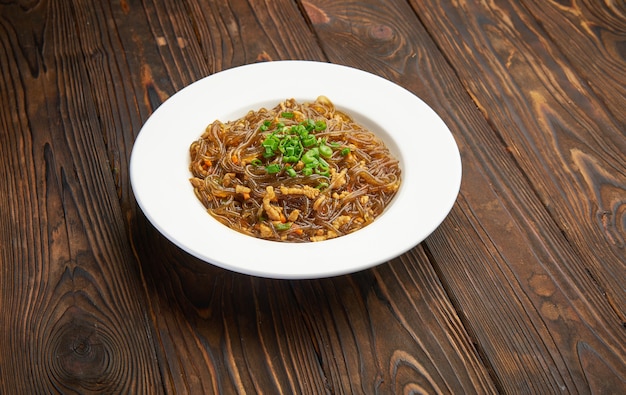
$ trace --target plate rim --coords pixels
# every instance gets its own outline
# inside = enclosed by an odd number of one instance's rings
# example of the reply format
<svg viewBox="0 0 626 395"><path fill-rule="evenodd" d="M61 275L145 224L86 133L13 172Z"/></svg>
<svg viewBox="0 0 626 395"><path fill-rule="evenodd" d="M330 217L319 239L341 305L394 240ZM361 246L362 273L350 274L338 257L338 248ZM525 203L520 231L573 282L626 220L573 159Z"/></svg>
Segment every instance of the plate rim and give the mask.
<svg viewBox="0 0 626 395"><path fill-rule="evenodd" d="M130 159L130 172L131 186L138 205L153 226L169 240L183 250L201 260L228 270L261 277L288 279L323 278L351 273L370 268L397 257L419 244L441 224L452 208L460 190L462 167L460 152L451 131L435 111L420 98L398 84L366 71L342 65L315 61L287 60L248 64L224 70L200 79L184 87L161 104L144 123L135 140ZM196 101L209 91L232 88L235 83L255 81L259 84L248 88L246 99L275 104L291 97L314 101L310 94L315 88L358 121L368 118L378 127L382 127L388 144L391 137L397 144L392 150L401 162L402 177L401 188L388 209L371 224L354 233L321 242L289 243L264 240L244 235L225 226L210 216L196 197L189 182L188 159L184 164L188 174L185 181L197 207L181 212L181 207L174 215L161 212L165 201L156 202L155 191L163 191L147 181L147 168L151 150L162 151L183 142L177 141L167 147L158 147L157 138L177 138L167 134L176 116L169 111L190 112L199 105ZM443 191L430 211L419 212L427 218L427 225L415 228L400 225L406 220L417 220L409 202L423 198L416 183L425 180L438 187ZM413 110L429 122L429 136L424 136L421 131L400 133L396 130L398 123L388 117L397 108ZM231 107L231 118L244 109L257 110L254 103L229 106L226 99L219 103L211 102L215 110L201 119L183 120L184 124L194 128L203 123L202 130L194 129L195 140L199 137L206 126L215 119L230 120L217 116ZM405 146L421 141L418 137L438 143L429 150L436 151L439 158L431 152L420 149L423 154L442 167L428 169L446 178L443 184L431 174L424 174L421 167L430 165L411 153ZM212 242L217 238L219 242L206 248L197 237L193 237L171 224L180 225L182 219L196 227L204 223L211 232ZM350 89L360 93L369 92L372 96L396 99L399 103L377 102L366 98L346 95L326 84L341 84L341 89ZM285 87L271 88L272 83L302 81L293 75L307 74L313 82L291 88L294 94L283 97L273 97L288 91ZM173 185L184 186L178 178L181 168L179 162L176 168L157 168L167 180L171 177L170 194L185 193L178 190L173 193ZM301 255L297 266L275 262L278 256L292 256ZM322 262L305 257L324 249L332 250L332 254ZM226 244L242 244L256 253L251 259L235 246ZM396 230L381 243L376 232ZM201 208L206 218L199 221L191 213L196 213ZM186 156L194 138L186 142ZM192 136L191 130L184 130L184 135ZM382 251L372 243L383 244ZM183 158L178 152L173 158ZM324 92L324 86L333 93ZM266 79L259 83L258 76ZM267 89L277 89L269 94ZM190 200L185 197L181 202Z"/></svg>

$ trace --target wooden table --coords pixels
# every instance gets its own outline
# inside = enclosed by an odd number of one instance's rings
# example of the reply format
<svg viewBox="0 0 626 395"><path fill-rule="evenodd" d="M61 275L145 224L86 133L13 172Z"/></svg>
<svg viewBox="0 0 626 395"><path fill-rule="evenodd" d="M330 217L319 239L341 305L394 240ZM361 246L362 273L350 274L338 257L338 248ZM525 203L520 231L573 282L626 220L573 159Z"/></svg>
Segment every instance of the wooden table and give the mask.
<svg viewBox="0 0 626 395"><path fill-rule="evenodd" d="M297 394L484 393L531 394L579 393L626 394L626 5L623 1L503 0L488 1L390 0L343 1L333 0L142 0L96 1L76 0L6 0L0 6L0 253L0 394L83 393ZM425 100L447 123L460 147L464 168L461 191L450 215L432 235L408 253L368 271L326 279L293 281L257 278L220 269L191 257L161 236L138 209L129 184L129 156L140 127L161 103L191 82L221 70L245 64L285 59L317 60L352 66L395 81Z"/></svg>

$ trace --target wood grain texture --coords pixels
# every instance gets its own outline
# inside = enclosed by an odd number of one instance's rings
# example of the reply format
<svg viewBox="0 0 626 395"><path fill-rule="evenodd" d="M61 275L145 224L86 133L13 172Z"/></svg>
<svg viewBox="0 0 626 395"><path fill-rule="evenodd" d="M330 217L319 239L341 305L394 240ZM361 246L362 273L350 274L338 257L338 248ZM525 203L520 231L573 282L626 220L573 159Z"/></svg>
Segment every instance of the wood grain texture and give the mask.
<svg viewBox="0 0 626 395"><path fill-rule="evenodd" d="M444 26L456 26L455 30L438 36L440 46L450 51L465 47L467 51L459 51L459 56L450 59L471 91L478 106L496 115L491 122L534 186L568 238L587 262L603 262L590 265L601 282L611 284L611 288L619 289L620 285L613 281L620 278L626 268L623 219L626 188L626 140L624 136L625 124L615 119L603 103L610 101L623 109L626 104L626 97L617 89L606 86L600 99L586 84L586 76L580 76L555 45L544 37L540 24L545 21L537 21L522 8L505 3L501 6L484 7L477 3L465 2L463 8L443 10L422 5L420 9L435 11L429 16L426 10L424 15L439 24L448 17ZM491 65L495 81L479 78L481 72L471 65ZM626 305L623 292L615 295L622 306ZM577 35L567 30L563 32L570 40ZM493 90L494 83L501 87L501 92ZM626 72L626 62L621 62L621 70ZM481 19L467 18L479 14Z"/></svg>
<svg viewBox="0 0 626 395"><path fill-rule="evenodd" d="M225 0L131 0L92 2L81 0L6 0L0 6L0 199L0 351L0 394L65 393L316 394L467 393L620 393L626 386L626 342L624 278L625 201L624 80L624 9L620 2L562 1L437 1ZM143 123L162 102L191 82L224 69L255 62L281 59L312 59L350 65L379 74L418 94L444 118L458 140L465 166L461 194L449 217L426 242L386 264L348 276L306 281L280 281L240 275L203 263L175 247L153 228L138 209L130 187L128 166L132 145Z"/></svg>
<svg viewBox="0 0 626 395"><path fill-rule="evenodd" d="M601 97L596 96L569 61L551 41L545 39L537 21L523 9L505 3L487 6L466 1L459 9L435 10L427 4L419 4L426 26L435 24L457 29L437 36L438 46L445 52L458 54L449 58L481 111L490 115L490 123L533 185L545 209L524 199L515 209L523 235L509 235L536 257L536 265L526 258L518 264L507 263L522 291L536 312L541 324L533 322L536 327L546 326L549 336L546 345L558 367L555 384L591 393L620 392L626 387L625 367L624 282L626 278L623 237L625 182L624 127L603 104L608 101L625 104L623 95L607 86ZM522 189L508 174L493 182L493 197L504 196L503 202L512 202ZM495 81L488 81L474 65L493 68ZM571 43L572 37L580 37L580 32L565 30L561 32ZM494 228L489 238L496 245L503 245ZM477 139L473 136L474 144L485 145L490 137ZM502 218L488 206L484 213ZM471 18L479 13L481 18Z"/></svg>
<svg viewBox="0 0 626 395"><path fill-rule="evenodd" d="M3 4L0 45L2 77L0 85L2 134L0 145L2 165L0 169L2 205L0 249L2 253L0 302L3 323L0 330L0 375L0 393L105 393L144 392L161 386L154 351L152 326L146 315L143 291L133 285L140 281L137 265L132 255L121 216L102 132L103 126L95 110L99 104L94 86L88 83L92 73L89 62L83 62L89 39L78 34L76 20L85 17L73 4L52 1L32 4Z"/></svg>
<svg viewBox="0 0 626 395"><path fill-rule="evenodd" d="M174 253L167 265L154 265L145 275L156 282L150 297L154 302L160 336L170 374L197 378L195 382L173 380L176 392L227 393L252 390L275 393L396 393L420 388L430 393L495 393L494 387L424 253L416 250L409 258L396 260L383 268L331 279L302 281L275 281L233 274L214 268L208 270L203 262L180 262Z"/></svg>
<svg viewBox="0 0 626 395"><path fill-rule="evenodd" d="M564 69L556 47L537 33L535 38L543 42L544 52L536 51L530 25L538 23L521 8L503 10L494 4L473 4L466 2L449 4L413 2L414 20L404 2L370 2L370 13L355 2L310 1L307 9L331 61L365 68L401 83L422 97L441 113L460 143L465 166L461 196L448 221L425 243L466 323L497 377L498 389L508 393L549 393L567 389L574 392L608 392L624 387L624 314L616 300L624 297L623 247L600 235L596 240L614 254L591 246L584 236L600 233L593 226L575 225L573 218L567 227L554 217L557 209L568 211L581 202L543 198L534 185L556 196L584 196L593 201L582 187L575 194L559 192L565 186L559 177L570 181L574 163L563 164L564 152L550 152L556 148L563 149L561 141L549 145L537 125L558 121L559 116L566 116L566 122L551 129L564 142L581 129L574 122L573 114L578 114L596 134L575 140L578 151L590 153L593 162L614 170L609 183L607 170L598 181L607 185L603 190L620 219L623 206L623 131L609 111L602 112L600 99L588 104L594 115L585 114L577 106L595 98L595 93L581 99L576 91L576 70ZM537 92L554 91L560 82L558 101L550 105L558 109L548 111L548 103L536 106ZM516 77L504 66L537 53L537 61L518 66ZM587 249L572 241L562 228L579 233ZM539 65L548 65L543 73L555 73L531 83ZM443 51L443 56L426 56L435 45ZM459 238L460 230L474 229L472 237ZM512 129L524 128L514 142L509 136ZM514 28L506 26L515 17L525 21ZM512 52L505 51L504 38L511 40ZM605 92L606 97L620 99L618 92ZM529 162L520 168L516 154ZM601 281L590 270L606 273ZM522 154L516 150L524 143L529 148ZM481 103L482 97L490 97L488 104ZM563 171L562 176L545 172ZM423 20L427 30L418 28ZM362 64L364 58L377 60ZM599 135L610 140L600 142ZM372 31L384 34L362 34Z"/></svg>
<svg viewBox="0 0 626 395"><path fill-rule="evenodd" d="M371 288L376 281L372 276L294 283L250 278L210 268L174 248L157 234L140 215L130 229L146 281L163 355L163 374L171 378L169 390L185 393L228 393L253 389L260 392L303 393L352 393L391 392L396 388L440 388L445 392L455 389L468 392L493 392L491 382L459 324L432 330L443 335L419 341L424 334L420 322L400 323L391 331L378 330L374 337L372 326L383 327L396 315L387 312L386 319L372 315L361 299L374 292ZM259 50L259 40L241 40L234 32L251 29L252 23L232 20L226 23L231 29L217 30L211 25L195 27L199 31L212 31L199 35L203 42L238 44L236 54L261 53L273 58L288 59L294 56L306 59L324 59L312 34L289 35L285 25L306 25L306 20L291 3L268 2L254 4L255 23L261 23L261 32L279 30L286 36ZM231 10L242 5L227 7L199 5L206 21L220 21L230 17ZM455 318L451 305L444 304L441 311L428 312L429 306L422 305L423 313L436 326ZM463 354L439 368L437 361L441 351L451 355L461 350ZM413 311L414 306L408 300L399 302L399 310ZM354 312L343 305L347 302L338 292L353 299ZM433 359L426 368L421 366L421 355L430 355ZM426 283L438 284L435 274L431 272ZM386 351L382 354L371 347L373 341ZM159 62L174 70L165 56ZM413 333L413 337L404 337L407 325ZM186 23L186 18L171 18L178 23ZM165 20L164 16L153 15L152 20ZM414 288L415 284L409 283L402 288ZM200 48L190 44L186 48L190 50Z"/></svg>
<svg viewBox="0 0 626 395"><path fill-rule="evenodd" d="M626 93L626 74L624 69L626 61L626 4L622 1L556 1L527 1L523 3L527 10L536 20L542 35L549 37L554 44L587 86L585 91L592 92L607 110L619 123L623 133L626 127L626 115L623 104Z"/></svg>
<svg viewBox="0 0 626 395"><path fill-rule="evenodd" d="M465 3L465 9L450 9L444 14L450 18L462 18L479 13L483 16L480 21L469 19L465 29L474 24L483 26L484 36L475 37L466 30L438 36L441 40L440 47L459 48L462 44L471 50L450 61L458 63L455 67L464 72L463 80L472 87L474 100L484 111L503 115L494 117L492 123L524 172L530 179L547 209L580 258L580 265L573 264L571 270L589 270L590 277L611 295L606 298L615 310L616 321L624 322L625 295L621 285L626 268L623 219L626 184L624 124L615 119L603 103L609 101L625 107L626 99L619 91L606 86L601 99L591 93L582 98L581 92L593 92L585 86L585 76L581 77L555 45L543 38L542 31L538 27L544 20L537 21L522 8L504 4L500 7L484 8L477 4ZM490 62L499 72L494 74L496 84L517 94L504 96L487 85L469 65ZM570 39L581 35L567 30L563 32ZM443 37L455 38L456 42L448 43ZM626 72L626 63L622 62L621 66ZM507 20L501 15L511 15ZM538 64L551 66L539 68ZM436 17L444 18L443 12ZM509 118L516 122L505 122Z"/></svg>

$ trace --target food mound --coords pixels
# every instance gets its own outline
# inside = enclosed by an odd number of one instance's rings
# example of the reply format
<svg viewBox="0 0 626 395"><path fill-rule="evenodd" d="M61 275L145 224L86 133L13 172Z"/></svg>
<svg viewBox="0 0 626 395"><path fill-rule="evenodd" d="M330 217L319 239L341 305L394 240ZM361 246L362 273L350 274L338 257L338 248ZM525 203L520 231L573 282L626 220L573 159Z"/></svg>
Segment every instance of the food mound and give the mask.
<svg viewBox="0 0 626 395"><path fill-rule="evenodd" d="M269 240L295 242L320 241L345 235L360 229L369 224L382 213L397 191L401 181L399 164L379 138L353 121L351 117L336 109L328 98L320 96L314 102L300 104L293 99L286 100L270 110L264 108L249 112L242 118L224 123L217 120L208 126L202 136L190 145L192 184L196 195L212 216L225 225L244 234Z"/></svg>

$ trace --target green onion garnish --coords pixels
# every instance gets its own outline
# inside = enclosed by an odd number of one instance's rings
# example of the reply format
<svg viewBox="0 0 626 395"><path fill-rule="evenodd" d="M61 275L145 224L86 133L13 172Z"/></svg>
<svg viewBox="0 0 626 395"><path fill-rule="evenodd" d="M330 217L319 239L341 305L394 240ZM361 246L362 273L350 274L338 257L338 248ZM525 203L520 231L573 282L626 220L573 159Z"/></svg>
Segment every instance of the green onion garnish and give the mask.
<svg viewBox="0 0 626 395"><path fill-rule="evenodd" d="M287 126L282 122L274 123L270 120L266 120L258 127L261 132L269 132L261 144L263 148L262 154L264 159L273 162L265 167L268 174L278 174L284 169L286 174L293 177L299 173L289 164L301 162L306 166L299 172L306 177L314 173L329 176L330 165L323 159L332 157L334 150L340 148L341 144L337 142L329 142L324 138L317 138L314 133L325 130L327 126L325 120L317 120L308 119L295 125ZM280 114L281 118L291 119L295 116L293 112L287 111ZM258 158L251 161L252 165L259 166L264 163ZM345 156L350 152L348 147L340 151ZM284 168L282 164L287 164Z"/></svg>
<svg viewBox="0 0 626 395"><path fill-rule="evenodd" d="M281 168L279 164L274 163L267 166L266 165L266 170L268 174L275 174L279 172L280 172Z"/></svg>
<svg viewBox="0 0 626 395"><path fill-rule="evenodd" d="M291 228L292 224L291 222L288 222L284 223L278 223L274 224L274 228L278 231L283 231L287 230Z"/></svg>
<svg viewBox="0 0 626 395"><path fill-rule="evenodd" d="M331 157L333 151L331 147L323 143L319 145L319 152L320 156L327 158Z"/></svg>

